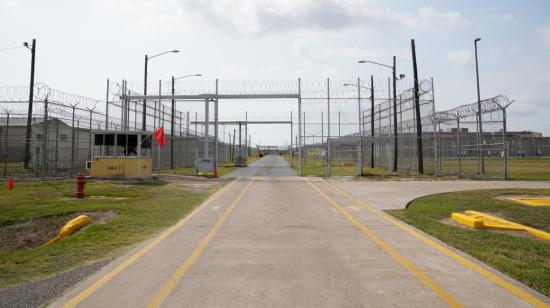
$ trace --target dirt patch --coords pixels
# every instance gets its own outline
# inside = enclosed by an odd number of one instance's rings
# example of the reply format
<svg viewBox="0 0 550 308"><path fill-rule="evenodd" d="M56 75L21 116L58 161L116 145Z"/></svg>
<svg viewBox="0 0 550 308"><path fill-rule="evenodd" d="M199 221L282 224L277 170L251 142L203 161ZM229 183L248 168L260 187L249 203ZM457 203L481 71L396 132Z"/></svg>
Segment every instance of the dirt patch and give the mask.
<svg viewBox="0 0 550 308"><path fill-rule="evenodd" d="M503 230L476 229L471 228L457 222L453 220L449 217L448 217L441 220L440 221L441 223L469 230L474 230L485 231L489 232L496 233L511 235L517 237L524 238L539 239L541 239L525 231ZM505 218L499 213L486 213L500 218Z"/></svg>
<svg viewBox="0 0 550 308"><path fill-rule="evenodd" d="M0 227L0 252L6 252L34 248L43 245L57 235L62 226L72 219L80 215L87 215L91 217L93 224L100 224L105 223L117 215L116 211L107 211L105 212L82 212L59 216L37 218L21 223Z"/></svg>

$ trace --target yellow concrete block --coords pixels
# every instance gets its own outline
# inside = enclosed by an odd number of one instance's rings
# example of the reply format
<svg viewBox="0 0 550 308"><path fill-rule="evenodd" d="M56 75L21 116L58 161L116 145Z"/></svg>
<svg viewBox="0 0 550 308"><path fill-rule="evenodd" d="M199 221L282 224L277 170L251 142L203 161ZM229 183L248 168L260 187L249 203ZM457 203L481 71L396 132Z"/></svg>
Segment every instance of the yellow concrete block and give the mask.
<svg viewBox="0 0 550 308"><path fill-rule="evenodd" d="M47 245L58 241L72 234L81 228L91 223L93 221L92 220L89 216L85 215L81 215L66 223L61 229L58 235L47 243L45 244Z"/></svg>
<svg viewBox="0 0 550 308"><path fill-rule="evenodd" d="M483 228L483 221L477 218L463 214L459 213L452 213L451 218L452 219L458 222L471 228Z"/></svg>
<svg viewBox="0 0 550 308"><path fill-rule="evenodd" d="M550 241L550 233L516 223L503 219L486 213L468 210L464 214L458 213L452 213L451 218L456 221L469 227L478 229L480 228L484 229L499 230L522 231L526 231L536 236Z"/></svg>
<svg viewBox="0 0 550 308"><path fill-rule="evenodd" d="M521 203L526 205L533 206L550 206L550 198L507 198L510 200Z"/></svg>

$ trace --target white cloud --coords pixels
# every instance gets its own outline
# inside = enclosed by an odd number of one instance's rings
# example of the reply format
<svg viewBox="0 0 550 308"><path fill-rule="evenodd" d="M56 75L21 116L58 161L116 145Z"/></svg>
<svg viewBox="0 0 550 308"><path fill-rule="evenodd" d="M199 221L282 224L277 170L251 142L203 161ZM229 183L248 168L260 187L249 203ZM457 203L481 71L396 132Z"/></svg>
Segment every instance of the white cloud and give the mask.
<svg viewBox="0 0 550 308"><path fill-rule="evenodd" d="M115 12L136 15L137 26L132 27L139 31L146 31L153 27L156 31L165 29L172 30L176 20L180 20L180 26L201 23L213 26L219 30L239 35L260 35L264 34L298 30L329 31L337 31L351 27L398 28L415 28L421 30L434 30L458 28L468 24L467 20L461 13L450 11L438 11L431 7L423 7L413 11L401 11L385 8L373 0L244 0L236 2L232 0L186 0L155 1L151 0L96 0L97 6L102 9ZM186 25L181 20L187 20Z"/></svg>
<svg viewBox="0 0 550 308"><path fill-rule="evenodd" d="M538 28L537 31L540 37L540 40L542 44L545 48L550 49L550 24Z"/></svg>
<svg viewBox="0 0 550 308"><path fill-rule="evenodd" d="M446 56L446 57L448 61L455 65L471 65L473 62L471 50L467 49L461 49L463 50L449 51Z"/></svg>

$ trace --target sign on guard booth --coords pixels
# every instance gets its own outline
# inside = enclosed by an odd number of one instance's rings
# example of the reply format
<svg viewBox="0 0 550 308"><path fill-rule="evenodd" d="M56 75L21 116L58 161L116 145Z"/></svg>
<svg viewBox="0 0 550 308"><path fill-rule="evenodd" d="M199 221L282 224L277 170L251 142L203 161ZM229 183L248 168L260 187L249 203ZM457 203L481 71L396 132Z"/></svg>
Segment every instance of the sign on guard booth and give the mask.
<svg viewBox="0 0 550 308"><path fill-rule="evenodd" d="M134 178L138 177L137 169L138 165L138 157L94 157L92 160L91 176L99 178L104 177L111 178L115 177ZM139 159L140 171L139 177L143 178L152 178L152 159L149 157L142 157Z"/></svg>

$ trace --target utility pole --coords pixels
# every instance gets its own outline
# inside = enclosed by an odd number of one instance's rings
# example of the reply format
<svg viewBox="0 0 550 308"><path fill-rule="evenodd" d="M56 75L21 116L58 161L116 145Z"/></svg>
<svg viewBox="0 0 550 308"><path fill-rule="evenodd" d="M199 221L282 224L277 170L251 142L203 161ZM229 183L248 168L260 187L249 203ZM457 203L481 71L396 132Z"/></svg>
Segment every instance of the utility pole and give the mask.
<svg viewBox="0 0 550 308"><path fill-rule="evenodd" d="M31 50L31 74L30 78L29 99L28 112L25 141L25 154L24 167L29 168L30 161L31 157L30 152L30 145L32 134L31 136L32 113L33 107L34 85L35 58L36 50L36 39L33 39L30 49L27 42L24 43L24 46Z"/></svg>
<svg viewBox="0 0 550 308"><path fill-rule="evenodd" d="M415 43L414 39L411 39L412 59L413 63L414 85L414 101L416 120L417 149L418 165L418 174L424 174L423 157L423 150L422 129L421 116L420 112L419 91L419 87L417 67L416 54L415 47Z"/></svg>
<svg viewBox="0 0 550 308"><path fill-rule="evenodd" d="M484 159L484 155L482 147L483 143L483 139L482 118L481 101L480 96L479 73L478 66L478 61L477 42L481 40L481 38L477 38L474 40L475 50L476 73L477 89L477 94L478 102L477 100L478 110L478 148L480 160L480 175L483 176L485 172Z"/></svg>

